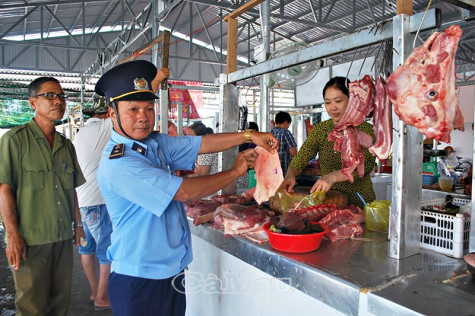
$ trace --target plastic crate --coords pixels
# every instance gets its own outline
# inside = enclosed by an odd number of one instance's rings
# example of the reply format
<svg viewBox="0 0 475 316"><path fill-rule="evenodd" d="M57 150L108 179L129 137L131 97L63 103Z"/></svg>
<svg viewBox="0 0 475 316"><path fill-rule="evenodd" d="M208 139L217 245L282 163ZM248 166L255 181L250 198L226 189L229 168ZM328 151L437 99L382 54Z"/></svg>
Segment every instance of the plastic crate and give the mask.
<svg viewBox="0 0 475 316"><path fill-rule="evenodd" d="M470 223L470 215L461 213L454 215L443 214L431 211L421 210L421 226L420 247L425 249L444 254L451 257L458 258L462 258L464 253L468 252L469 245ZM438 206L442 206L446 199L422 201L422 208ZM453 203L458 206L463 206L472 201L465 199L454 198Z"/></svg>

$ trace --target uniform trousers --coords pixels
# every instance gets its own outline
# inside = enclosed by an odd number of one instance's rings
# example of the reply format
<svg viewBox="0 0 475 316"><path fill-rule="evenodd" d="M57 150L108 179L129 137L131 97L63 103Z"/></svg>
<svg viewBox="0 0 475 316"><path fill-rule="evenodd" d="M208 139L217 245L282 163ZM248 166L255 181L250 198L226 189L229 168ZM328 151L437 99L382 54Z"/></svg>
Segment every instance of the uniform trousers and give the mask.
<svg viewBox="0 0 475 316"><path fill-rule="evenodd" d="M158 280L135 277L112 272L109 278L109 285L108 290L112 311L114 316L181 316L185 315L186 306L186 302L184 282L184 271L171 278Z"/></svg>
<svg viewBox="0 0 475 316"><path fill-rule="evenodd" d="M17 316L26 315L54 315L56 316L67 315L71 297L73 257L73 241L71 239L63 241L34 246L27 246L26 261L22 261L18 270L11 269L13 276L16 290L15 301Z"/></svg>

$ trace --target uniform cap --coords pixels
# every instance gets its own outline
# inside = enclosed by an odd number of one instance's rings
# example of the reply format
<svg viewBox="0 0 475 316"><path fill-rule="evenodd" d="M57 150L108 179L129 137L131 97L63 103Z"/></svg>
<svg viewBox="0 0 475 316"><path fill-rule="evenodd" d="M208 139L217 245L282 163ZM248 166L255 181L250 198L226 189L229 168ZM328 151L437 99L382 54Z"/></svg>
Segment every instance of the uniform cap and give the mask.
<svg viewBox="0 0 475 316"><path fill-rule="evenodd" d="M156 77L157 69L153 63L143 60L135 60L118 65L112 68L100 77L95 87L95 92L101 96L105 96L108 103L115 101L134 101L153 100L158 98L151 89L151 82Z"/></svg>

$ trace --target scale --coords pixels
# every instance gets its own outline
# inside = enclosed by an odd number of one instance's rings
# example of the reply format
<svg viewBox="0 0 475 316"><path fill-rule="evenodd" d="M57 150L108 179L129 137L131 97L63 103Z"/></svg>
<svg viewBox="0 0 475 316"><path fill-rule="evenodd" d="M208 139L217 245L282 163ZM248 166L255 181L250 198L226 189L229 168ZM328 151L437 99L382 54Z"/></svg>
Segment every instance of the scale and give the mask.
<svg viewBox="0 0 475 316"><path fill-rule="evenodd" d="M426 156L430 160L427 162L423 162L423 175L427 175L436 177L440 177L440 175L438 165L438 157L446 156L446 154L447 154L445 150L438 150L424 149L423 151L423 155L426 159L423 160L427 160Z"/></svg>

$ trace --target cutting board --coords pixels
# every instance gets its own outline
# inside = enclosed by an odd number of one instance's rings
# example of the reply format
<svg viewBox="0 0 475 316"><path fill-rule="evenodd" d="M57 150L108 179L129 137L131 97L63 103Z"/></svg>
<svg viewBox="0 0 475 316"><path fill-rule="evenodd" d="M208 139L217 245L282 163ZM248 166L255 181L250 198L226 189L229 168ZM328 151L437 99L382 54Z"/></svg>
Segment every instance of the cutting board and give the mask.
<svg viewBox="0 0 475 316"><path fill-rule="evenodd" d="M322 204L334 204L338 207L346 206L348 201L348 197L346 193L339 191L335 190L331 190L326 193L325 199ZM294 192L289 194L294 195L301 196L302 198L310 194L310 186L298 186L294 188ZM269 200L269 205L271 210L275 211L279 211L281 208L280 200L272 196Z"/></svg>

